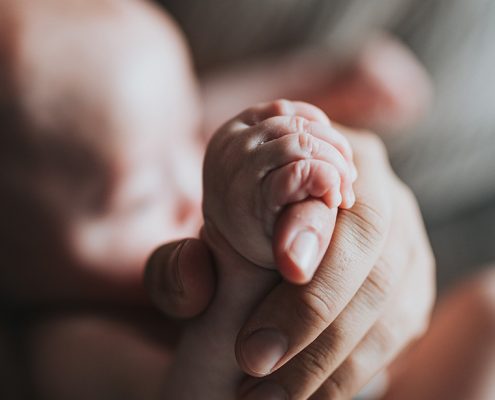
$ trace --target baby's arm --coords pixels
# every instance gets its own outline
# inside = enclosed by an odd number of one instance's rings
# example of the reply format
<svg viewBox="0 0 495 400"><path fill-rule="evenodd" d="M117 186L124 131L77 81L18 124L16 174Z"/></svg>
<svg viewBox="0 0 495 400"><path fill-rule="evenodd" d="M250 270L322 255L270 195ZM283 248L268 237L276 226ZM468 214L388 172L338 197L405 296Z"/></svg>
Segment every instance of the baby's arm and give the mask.
<svg viewBox="0 0 495 400"><path fill-rule="evenodd" d="M308 104L284 101L279 101L251 108L226 124L214 137L207 151L204 170L204 200L203 207L205 222L202 235L214 253L218 274L218 285L215 298L206 312L186 329L175 363L167 377L167 394L175 399L229 399L235 397L236 389L243 375L237 365L234 352L236 335L251 310L280 279L277 268L293 282L302 283L309 281L329 244L337 207L351 207L354 201L352 183L355 178L351 150L344 137L335 130L321 111ZM302 244L293 246L285 244L297 241L291 230L291 220L276 224L280 213L285 206L311 198L317 208L323 205L331 210L326 221L314 221L318 226L303 233ZM285 354L284 344L268 349L262 357L277 360Z"/></svg>

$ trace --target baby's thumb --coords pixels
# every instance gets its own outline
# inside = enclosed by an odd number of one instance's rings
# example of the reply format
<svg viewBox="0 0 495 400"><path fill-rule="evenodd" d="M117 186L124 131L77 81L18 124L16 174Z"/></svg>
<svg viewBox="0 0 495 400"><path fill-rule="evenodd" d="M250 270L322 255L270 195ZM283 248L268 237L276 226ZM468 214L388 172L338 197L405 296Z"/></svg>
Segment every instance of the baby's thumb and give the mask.
<svg viewBox="0 0 495 400"><path fill-rule="evenodd" d="M289 205L283 210L276 223L274 233L273 249L276 263L281 274L287 281L297 284L304 284L311 280L323 257L330 243L336 221L337 209L329 209L321 200L309 199L302 202Z"/></svg>
<svg viewBox="0 0 495 400"><path fill-rule="evenodd" d="M161 246L152 254L148 261L145 269L144 280L145 288L154 304L163 312L170 317L183 318L191 318L202 312L208 305L214 293L215 283L213 263L207 246L201 241L197 239L186 239Z"/></svg>

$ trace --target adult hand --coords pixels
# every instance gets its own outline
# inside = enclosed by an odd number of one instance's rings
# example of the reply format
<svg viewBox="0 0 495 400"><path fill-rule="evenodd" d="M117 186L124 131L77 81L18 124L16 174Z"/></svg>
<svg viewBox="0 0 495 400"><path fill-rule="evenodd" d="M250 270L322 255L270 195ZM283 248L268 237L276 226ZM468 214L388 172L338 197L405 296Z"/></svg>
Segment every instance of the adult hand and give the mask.
<svg viewBox="0 0 495 400"><path fill-rule="evenodd" d="M169 316L179 318L191 318L201 313L208 305L214 293L215 285L213 264L208 247L201 240L195 239L186 239L162 245L152 254L147 263L144 278L145 287L154 304L162 311Z"/></svg>
<svg viewBox="0 0 495 400"><path fill-rule="evenodd" d="M277 371L262 380L250 379L241 388L240 395L247 399L261 399L276 393L295 399L315 398L332 399L348 398L356 392L426 328L434 296L434 262L414 197L390 170L382 144L373 135L346 133L353 146L355 161L360 176L355 185L357 204L350 210L340 212L331 246L311 283L305 286L296 286L283 282L275 288L258 308L239 334L237 346L238 362L249 375L260 376ZM213 265L207 249L203 243L193 238L161 246L149 260L145 280L148 291L157 306L169 316L192 317L206 308L214 290ZM304 213L305 203L290 207L285 213ZM268 340L263 340L263 330L268 330ZM283 356L278 360L273 358L277 354ZM278 335L281 339L279 343L274 340Z"/></svg>
<svg viewBox="0 0 495 400"><path fill-rule="evenodd" d="M297 399L346 399L351 397L413 340L423 333L427 325L434 298L434 262L416 202L412 194L395 176L390 168L383 145L372 135L346 132L352 144L359 177L355 184L356 204L352 209L340 211L331 245L312 281L307 286L296 286L283 282L272 291L252 315L239 334L236 349L238 361L244 371L254 376L270 375L262 379L248 379L242 386L239 397L246 399L284 398ZM303 212L304 204L294 206Z"/></svg>

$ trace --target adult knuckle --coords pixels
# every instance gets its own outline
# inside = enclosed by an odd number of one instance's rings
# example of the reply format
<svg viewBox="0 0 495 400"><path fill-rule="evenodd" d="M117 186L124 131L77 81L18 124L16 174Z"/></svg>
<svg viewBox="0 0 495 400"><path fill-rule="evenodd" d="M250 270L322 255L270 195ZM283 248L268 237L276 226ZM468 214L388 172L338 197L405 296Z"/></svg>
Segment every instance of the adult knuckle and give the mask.
<svg viewBox="0 0 495 400"><path fill-rule="evenodd" d="M386 354L390 354L393 350L397 349L404 340L403 328L401 324L397 324L391 321L383 319L378 321L375 325L374 330L374 344L378 353L386 355Z"/></svg>
<svg viewBox="0 0 495 400"><path fill-rule="evenodd" d="M306 290L300 298L300 300L297 304L295 311L300 319L306 327L310 327L314 329L321 330L327 327L332 322L334 311L330 305L332 302L328 295L319 288L311 288L313 289Z"/></svg>
<svg viewBox="0 0 495 400"><path fill-rule="evenodd" d="M399 276L393 263L387 257L381 257L376 263L374 268L370 271L363 289L367 292L371 302L376 306L380 306L387 302L393 293L397 283Z"/></svg>
<svg viewBox="0 0 495 400"><path fill-rule="evenodd" d="M484 272L472 281L465 292L464 296L466 299L467 308L471 310L475 315L482 316L482 324L486 326L487 331L495 332L495 269L493 269Z"/></svg>
<svg viewBox="0 0 495 400"><path fill-rule="evenodd" d="M363 131L360 135L365 151L381 158L387 158L387 151L384 142L380 139L378 135L375 134L368 131Z"/></svg>
<svg viewBox="0 0 495 400"><path fill-rule="evenodd" d="M389 224L389 220L379 208L364 201L357 201L352 209L351 214L354 218L356 223L359 227L363 234L376 236L381 238L385 237L388 232Z"/></svg>
<svg viewBox="0 0 495 400"><path fill-rule="evenodd" d="M411 334L411 340L415 340L420 338L424 336L428 330L429 329L431 316L429 312L418 319L417 323L414 325Z"/></svg>
<svg viewBox="0 0 495 400"><path fill-rule="evenodd" d="M394 174L393 177L397 191L397 197L396 204L407 211L404 215L408 216L412 223L415 223L416 226L420 226L417 221L422 221L421 213L418 202L416 196L411 188L402 181Z"/></svg>
<svg viewBox="0 0 495 400"><path fill-rule="evenodd" d="M431 256L431 263L427 267L426 273L428 276L427 280L424 284L425 292L421 311L424 319L428 324L435 307L436 298L437 292L435 274L435 262L433 256Z"/></svg>
<svg viewBox="0 0 495 400"><path fill-rule="evenodd" d="M345 362L346 369L344 372L341 368L337 373L332 374L327 380L322 388L324 392L324 397L320 397L323 399L330 400L348 400L351 396L349 392L349 382L352 377L352 371L355 367L354 366L351 357Z"/></svg>
<svg viewBox="0 0 495 400"><path fill-rule="evenodd" d="M414 193L410 187L404 183L404 182L394 175L394 177L396 181L396 185L400 193L401 199L403 201L409 203L407 204L412 204L416 205L417 203L416 197Z"/></svg>
<svg viewBox="0 0 495 400"><path fill-rule="evenodd" d="M384 241L388 232L389 226L389 219L378 208L371 205L368 202L358 199L352 208L343 212L345 215L349 216L349 226L352 237L351 239L368 250L373 249Z"/></svg>
<svg viewBox="0 0 495 400"><path fill-rule="evenodd" d="M329 369L329 359L330 357L328 348L320 343L314 342L311 346L306 349L299 367L301 375L305 377L305 381L323 383L327 378L330 372Z"/></svg>

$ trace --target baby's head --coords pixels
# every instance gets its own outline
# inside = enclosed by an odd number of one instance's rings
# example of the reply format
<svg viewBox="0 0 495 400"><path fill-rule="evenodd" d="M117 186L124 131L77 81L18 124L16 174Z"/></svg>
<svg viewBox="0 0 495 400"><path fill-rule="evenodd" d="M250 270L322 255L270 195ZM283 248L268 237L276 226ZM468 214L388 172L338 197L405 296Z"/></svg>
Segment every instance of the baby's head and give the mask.
<svg viewBox="0 0 495 400"><path fill-rule="evenodd" d="M200 223L201 156L199 103L191 67L184 41L173 23L159 11L143 2L108 0L100 2L71 2L70 6L59 0L53 0L39 5L21 2L12 9L12 24L2 25L9 39L0 51L9 69L1 73L8 78L8 88L0 98L1 137L0 152L1 188L0 211L3 221L0 235L5 253L1 255L4 265L0 279L2 296L29 301L33 298L129 295L123 289L136 289L139 285L142 264L149 253L160 242L195 233Z"/></svg>

